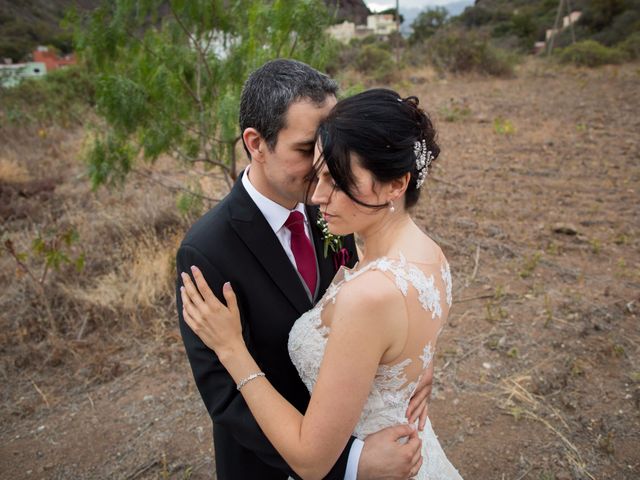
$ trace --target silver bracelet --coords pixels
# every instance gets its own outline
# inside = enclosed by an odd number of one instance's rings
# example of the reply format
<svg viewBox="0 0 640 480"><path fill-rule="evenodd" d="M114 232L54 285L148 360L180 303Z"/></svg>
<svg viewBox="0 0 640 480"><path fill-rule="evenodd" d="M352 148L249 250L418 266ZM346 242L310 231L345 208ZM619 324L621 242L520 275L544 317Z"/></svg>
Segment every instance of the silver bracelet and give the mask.
<svg viewBox="0 0 640 480"><path fill-rule="evenodd" d="M237 385L237 390L239 391L249 382L259 377L264 377L266 376L264 372L260 371L259 371L248 376L241 380Z"/></svg>

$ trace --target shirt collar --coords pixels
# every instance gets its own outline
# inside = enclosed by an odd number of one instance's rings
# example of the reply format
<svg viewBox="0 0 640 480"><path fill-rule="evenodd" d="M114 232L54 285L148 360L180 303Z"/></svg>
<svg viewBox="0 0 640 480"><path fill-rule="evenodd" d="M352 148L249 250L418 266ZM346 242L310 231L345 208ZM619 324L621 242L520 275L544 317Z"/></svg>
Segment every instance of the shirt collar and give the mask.
<svg viewBox="0 0 640 480"><path fill-rule="evenodd" d="M245 189L265 218L274 232L277 233L284 225L292 211L275 202L262 194L253 186L249 179L250 166L246 168L242 177L242 183ZM301 212L305 218L305 222L308 222L305 207L303 203L298 203L293 210Z"/></svg>

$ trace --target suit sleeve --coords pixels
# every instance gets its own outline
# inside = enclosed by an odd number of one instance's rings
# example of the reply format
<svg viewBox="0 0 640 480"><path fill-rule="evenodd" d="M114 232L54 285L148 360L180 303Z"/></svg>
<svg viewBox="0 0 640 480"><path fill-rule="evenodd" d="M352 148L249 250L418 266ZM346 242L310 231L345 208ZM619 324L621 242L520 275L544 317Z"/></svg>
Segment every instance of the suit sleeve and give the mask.
<svg viewBox="0 0 640 480"><path fill-rule="evenodd" d="M278 453L263 433L241 395L236 389L236 385L213 351L206 346L184 321L182 313L182 303L179 289L182 284L179 276L183 271L190 274L190 268L193 264L200 269L214 294L223 302L222 287L225 281L215 267L194 247L183 245L178 251L176 264L177 270L176 293L180 330L196 384L210 416L215 423L228 427L239 444L251 451L265 463L284 472L293 477L299 478ZM354 437L351 438L336 464L325 478L329 480L343 480L350 450ZM251 333L248 324L243 320L243 336L250 352L252 352Z"/></svg>

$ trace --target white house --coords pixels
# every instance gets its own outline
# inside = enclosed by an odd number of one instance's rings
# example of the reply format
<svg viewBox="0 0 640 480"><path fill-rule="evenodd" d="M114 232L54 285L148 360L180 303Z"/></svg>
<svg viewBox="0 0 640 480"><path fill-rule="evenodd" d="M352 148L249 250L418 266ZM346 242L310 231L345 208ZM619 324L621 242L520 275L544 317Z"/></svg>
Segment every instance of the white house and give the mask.
<svg viewBox="0 0 640 480"><path fill-rule="evenodd" d="M28 63L10 64L0 64L0 85L3 87L12 87L17 85L25 78L40 77L46 75L47 71L45 63L41 62L26 62Z"/></svg>
<svg viewBox="0 0 640 480"><path fill-rule="evenodd" d="M372 30L375 35L381 35L385 36L397 31L397 25L394 18L394 15L390 14L375 14L367 16L367 28Z"/></svg>

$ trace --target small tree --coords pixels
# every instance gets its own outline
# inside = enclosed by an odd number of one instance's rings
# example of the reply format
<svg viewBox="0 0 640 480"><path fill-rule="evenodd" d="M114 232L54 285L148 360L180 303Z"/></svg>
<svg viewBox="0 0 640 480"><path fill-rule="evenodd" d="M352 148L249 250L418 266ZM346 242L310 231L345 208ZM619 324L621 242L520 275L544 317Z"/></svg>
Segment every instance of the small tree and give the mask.
<svg viewBox="0 0 640 480"><path fill-rule="evenodd" d="M421 12L411 25L413 31L409 39L410 43L413 44L423 43L427 39L436 33L438 29L446 24L448 17L448 12L446 8L442 7L434 7Z"/></svg>
<svg viewBox="0 0 640 480"><path fill-rule="evenodd" d="M398 21L401 25L404 21L404 17L401 13L398 18L397 10L394 8L389 8L384 10L377 12L377 14L382 15L393 15L393 16L394 21Z"/></svg>
<svg viewBox="0 0 640 480"><path fill-rule="evenodd" d="M105 121L106 127L97 131L88 155L91 178L94 186L123 181L141 158L152 164L162 154L172 155L190 169L194 164L221 169L229 185L236 176L236 145L240 138L237 119L241 89L249 73L268 60L280 57L293 57L322 69L328 59L324 29L330 20L323 3L318 0L229 1L223 0L116 0L107 2L83 19L73 13L69 18L76 27L77 46L88 67L96 76L96 110Z"/></svg>

